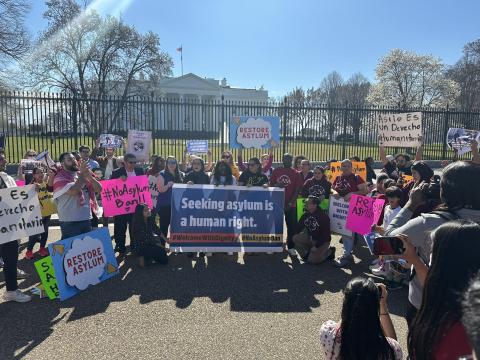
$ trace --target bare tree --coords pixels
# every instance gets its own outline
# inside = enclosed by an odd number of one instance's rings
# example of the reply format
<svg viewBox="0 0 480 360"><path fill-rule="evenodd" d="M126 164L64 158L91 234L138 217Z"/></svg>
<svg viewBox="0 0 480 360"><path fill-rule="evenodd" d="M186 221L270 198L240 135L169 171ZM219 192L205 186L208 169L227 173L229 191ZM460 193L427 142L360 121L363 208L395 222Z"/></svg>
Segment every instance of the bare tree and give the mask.
<svg viewBox="0 0 480 360"><path fill-rule="evenodd" d="M3 63L3 65L10 60L17 60L28 51L30 42L28 33L25 27L25 17L30 9L30 5L28 1L24 0L0 0L0 59Z"/></svg>
<svg viewBox="0 0 480 360"><path fill-rule="evenodd" d="M300 134L302 137L314 135L316 130L311 127L320 122L320 118L316 112L312 111L311 107L316 106L320 103L320 92L312 88L305 90L301 88L296 88L286 96L286 100L289 107L289 112L290 128L300 129Z"/></svg>
<svg viewBox="0 0 480 360"><path fill-rule="evenodd" d="M459 92L455 102L457 106L465 110L480 109L480 39L466 44L463 50L463 55L461 59L447 71L447 76L459 84Z"/></svg>
<svg viewBox="0 0 480 360"><path fill-rule="evenodd" d="M71 116L78 116L86 130L93 133L111 130L118 125L121 120L122 109L126 106L128 98L133 95L136 83L140 88L145 87L144 82L140 84L136 79L147 74L150 84L159 78L171 74L172 61L169 55L161 51L159 37L153 33L141 34L132 27L113 17L102 17L93 10L84 10L73 0L52 0L47 3L48 8L44 15L49 23L49 27L42 34L36 48L24 65L24 71L33 87L37 89L54 89L73 95L83 100L75 104L80 107ZM117 95L115 106L104 107L102 100L112 95ZM108 118L112 120L109 124L104 120Z"/></svg>

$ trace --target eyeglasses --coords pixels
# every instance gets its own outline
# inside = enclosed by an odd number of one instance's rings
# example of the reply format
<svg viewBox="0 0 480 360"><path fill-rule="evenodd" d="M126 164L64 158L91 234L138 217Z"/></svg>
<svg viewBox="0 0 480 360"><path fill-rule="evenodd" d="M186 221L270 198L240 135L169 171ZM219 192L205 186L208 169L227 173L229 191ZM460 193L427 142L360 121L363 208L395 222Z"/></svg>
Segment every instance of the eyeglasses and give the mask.
<svg viewBox="0 0 480 360"><path fill-rule="evenodd" d="M38 154L28 154L25 156L30 157L34 157Z"/></svg>
<svg viewBox="0 0 480 360"><path fill-rule="evenodd" d="M253 163L249 163L248 166L254 166L259 164Z"/></svg>
<svg viewBox="0 0 480 360"><path fill-rule="evenodd" d="M129 164L135 164L138 162L134 161L128 161Z"/></svg>
<svg viewBox="0 0 480 360"><path fill-rule="evenodd" d="M168 163L166 164L175 165L177 164L177 162L173 160L170 160L166 162Z"/></svg>
<svg viewBox="0 0 480 360"><path fill-rule="evenodd" d="M227 159L231 157L230 155L222 155L222 159Z"/></svg>

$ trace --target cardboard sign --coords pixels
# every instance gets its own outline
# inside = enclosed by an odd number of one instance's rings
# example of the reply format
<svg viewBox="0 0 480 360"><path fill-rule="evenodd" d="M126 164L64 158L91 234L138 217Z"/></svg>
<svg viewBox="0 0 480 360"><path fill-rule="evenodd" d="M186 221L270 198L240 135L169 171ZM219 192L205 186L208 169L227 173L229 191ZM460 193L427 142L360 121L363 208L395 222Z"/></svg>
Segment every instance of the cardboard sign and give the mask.
<svg viewBox="0 0 480 360"><path fill-rule="evenodd" d="M135 209L138 204L145 203L152 209L152 200L150 192L149 182L147 176L135 176L133 177L129 177L125 182L121 179L115 179L102 181L102 189L101 196L104 214L107 217L134 213Z"/></svg>
<svg viewBox="0 0 480 360"><path fill-rule="evenodd" d="M341 169L341 162L334 162L330 163L330 170L325 172L325 176L326 176L328 181L332 183L336 178L336 177L341 175L342 174ZM352 169L353 173L359 175L365 182L366 180L366 175L367 173L366 166L365 162L352 162Z"/></svg>
<svg viewBox="0 0 480 360"><path fill-rule="evenodd" d="M158 189L158 183L159 177L162 175L152 176L154 175L149 175L148 178L149 186L152 202L152 207L155 208L156 206L159 192Z"/></svg>
<svg viewBox="0 0 480 360"><path fill-rule="evenodd" d="M118 273L118 267L113 248L110 235L107 228L102 228L81 235L69 238L53 243L49 244L49 250L53 265L59 293L62 301L69 298L86 289L91 285L95 285L110 278Z"/></svg>
<svg viewBox="0 0 480 360"><path fill-rule="evenodd" d="M45 166L44 162L32 159L23 159L20 161L20 165L24 173L29 173L33 172L34 169L40 167L44 168Z"/></svg>
<svg viewBox="0 0 480 360"><path fill-rule="evenodd" d="M47 256L35 262L34 264L44 289L47 295L51 300L55 299L59 297L59 292L56 279L52 261L51 257Z"/></svg>
<svg viewBox="0 0 480 360"><path fill-rule="evenodd" d="M413 176L404 174L401 174L401 176L403 179L403 183L406 184L411 181L413 180Z"/></svg>
<svg viewBox="0 0 480 360"><path fill-rule="evenodd" d="M446 142L450 149L456 150L459 156L463 155L471 151L471 147L470 143L474 140L480 143L480 132L475 130L470 130L459 128L451 128L448 130Z"/></svg>
<svg viewBox="0 0 480 360"><path fill-rule="evenodd" d="M418 147L420 144L420 138L422 135L422 112L413 112L411 113L389 114L379 114L377 120L379 139L379 145L385 146Z"/></svg>
<svg viewBox="0 0 480 360"><path fill-rule="evenodd" d="M43 224L38 196L34 184L22 187L17 187L2 189L0 191L0 244L16 240L33 235L39 234L44 232Z"/></svg>
<svg viewBox="0 0 480 360"><path fill-rule="evenodd" d="M22 187L25 186L25 181L23 180L15 180L15 182L18 187Z"/></svg>
<svg viewBox="0 0 480 360"><path fill-rule="evenodd" d="M280 119L276 116L234 116L231 121L229 129L230 137L230 147L235 148L259 148L257 149L276 147L280 142Z"/></svg>
<svg viewBox="0 0 480 360"><path fill-rule="evenodd" d="M110 134L100 134L99 139L100 147L105 148L121 148L122 146L122 142L123 140L121 136Z"/></svg>
<svg viewBox="0 0 480 360"><path fill-rule="evenodd" d="M127 152L135 155L138 161L148 161L149 159L150 147L152 139L151 131L147 131L129 130L128 133L128 150Z"/></svg>
<svg viewBox="0 0 480 360"><path fill-rule="evenodd" d="M297 199L297 207L296 205L297 213L297 222L298 222L305 211L305 205L306 199L301 197ZM320 204L320 206L319 206L321 210L328 211L329 207L329 199L323 199Z"/></svg>
<svg viewBox="0 0 480 360"><path fill-rule="evenodd" d="M53 194L47 190L47 185L45 182L39 185L38 193L38 196L41 208L41 211L42 217L50 216L51 215L57 213L57 208L55 203L53 200Z"/></svg>
<svg viewBox="0 0 480 360"><path fill-rule="evenodd" d="M331 197L330 199L329 214L331 231L341 235L350 236L350 238L353 234L352 232L346 228L346 224L349 206L349 205L343 198L337 199Z"/></svg>
<svg viewBox="0 0 480 360"><path fill-rule="evenodd" d="M192 141L187 141L187 152L190 154L204 154L208 153L208 140L190 140Z"/></svg>
<svg viewBox="0 0 480 360"><path fill-rule="evenodd" d="M346 228L356 233L363 235L370 233L372 225L377 223L381 214L385 200L376 198L353 194L351 197L349 204L349 208L346 225Z"/></svg>
<svg viewBox="0 0 480 360"><path fill-rule="evenodd" d="M172 212L169 243L170 249L174 251L229 252L283 252L284 194L284 189L272 188L233 186L195 185L175 184L172 191Z"/></svg>

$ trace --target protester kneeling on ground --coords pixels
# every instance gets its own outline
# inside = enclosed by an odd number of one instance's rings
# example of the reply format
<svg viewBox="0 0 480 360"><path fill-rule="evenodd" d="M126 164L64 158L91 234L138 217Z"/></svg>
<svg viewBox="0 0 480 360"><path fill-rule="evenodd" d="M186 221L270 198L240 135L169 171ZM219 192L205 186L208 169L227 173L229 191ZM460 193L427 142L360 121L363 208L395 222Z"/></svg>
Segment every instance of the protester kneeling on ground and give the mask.
<svg viewBox="0 0 480 360"><path fill-rule="evenodd" d="M309 263L314 264L319 264L328 259L334 259L335 253L335 248L330 246L331 239L330 226L330 219L319 207L321 199L314 196L308 196L306 203L306 211L299 220L297 234L293 236L293 241L297 250L302 258Z"/></svg>
<svg viewBox="0 0 480 360"><path fill-rule="evenodd" d="M433 246L430 265L425 276L422 270L420 277L424 285L423 297L421 306L411 325L408 337L409 354L415 359L456 359L472 353L472 349L463 325L461 321L463 295L475 275L480 269L480 226L476 223L464 220L459 220L446 223L437 228L432 236ZM409 243L407 238L403 238L405 250L404 254L405 259L412 263L418 263L414 258L418 257L413 246Z"/></svg>
<svg viewBox="0 0 480 360"><path fill-rule="evenodd" d="M396 334L388 311L387 300L388 292L383 284L376 284L370 279L358 277L349 281L344 290L344 297L340 323L329 320L321 326L320 335L321 344L324 350L327 359L391 359L400 360L403 356L401 348L396 339Z"/></svg>
<svg viewBox="0 0 480 360"><path fill-rule="evenodd" d="M407 323L411 323L422 303L423 283L419 276L425 276L430 258L432 246L431 232L447 221L457 219L466 219L480 224L480 191L478 191L478 180L480 176L480 165L467 161L459 161L449 165L444 169L440 185L440 195L442 203L434 212L421 215L413 219L410 219L418 207L427 201L426 193L430 191L431 184L423 184L411 191L409 200L385 230L385 235L390 236L401 234L407 235L411 243L417 250L419 256L416 263L412 263L415 270L409 284L409 302L406 315Z"/></svg>
<svg viewBox="0 0 480 360"><path fill-rule="evenodd" d="M153 260L158 264L166 264L168 261L168 257L165 248L165 242L160 229L156 224L155 220L149 208L146 204L138 204L136 207L132 222L132 227L134 240L137 245L137 251L139 256L139 264L142 268L152 260Z"/></svg>

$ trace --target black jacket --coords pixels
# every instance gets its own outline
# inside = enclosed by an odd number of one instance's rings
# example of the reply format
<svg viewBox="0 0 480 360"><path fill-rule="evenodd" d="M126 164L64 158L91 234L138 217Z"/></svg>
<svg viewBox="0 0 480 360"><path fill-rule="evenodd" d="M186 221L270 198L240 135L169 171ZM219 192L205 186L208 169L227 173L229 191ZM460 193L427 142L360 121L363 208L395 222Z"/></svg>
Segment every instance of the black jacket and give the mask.
<svg viewBox="0 0 480 360"><path fill-rule="evenodd" d="M120 178L124 176L125 177L128 175L124 166L113 171L111 178L112 179L116 179ZM140 167L135 167L134 169L136 176L145 175L144 169Z"/></svg>

